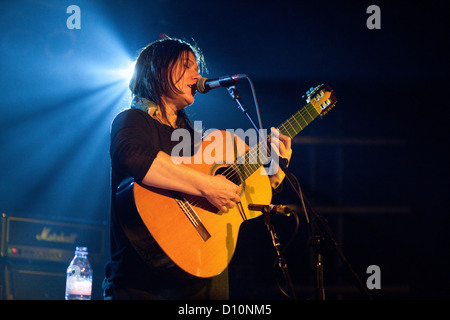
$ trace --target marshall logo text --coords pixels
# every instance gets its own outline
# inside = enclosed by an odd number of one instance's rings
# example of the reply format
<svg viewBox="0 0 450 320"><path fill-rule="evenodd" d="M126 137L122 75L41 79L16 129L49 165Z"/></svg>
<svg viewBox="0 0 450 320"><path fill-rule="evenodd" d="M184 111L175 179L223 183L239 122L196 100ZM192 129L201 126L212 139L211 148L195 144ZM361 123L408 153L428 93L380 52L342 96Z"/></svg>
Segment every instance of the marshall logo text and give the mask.
<svg viewBox="0 0 450 320"><path fill-rule="evenodd" d="M41 233L35 236L38 241L58 242L59 243L68 243L72 244L75 243L75 239L77 238L77 234L73 233L67 236L62 232L61 231L58 235L55 231L51 233L51 228L47 227L44 227Z"/></svg>

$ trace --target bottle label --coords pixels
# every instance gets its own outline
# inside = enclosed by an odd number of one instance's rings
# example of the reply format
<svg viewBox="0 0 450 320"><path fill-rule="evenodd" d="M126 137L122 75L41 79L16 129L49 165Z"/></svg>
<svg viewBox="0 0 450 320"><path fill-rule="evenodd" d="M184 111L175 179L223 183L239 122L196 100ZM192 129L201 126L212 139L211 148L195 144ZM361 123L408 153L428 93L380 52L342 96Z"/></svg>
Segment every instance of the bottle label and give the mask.
<svg viewBox="0 0 450 320"><path fill-rule="evenodd" d="M73 276L69 277L68 277L66 285L66 291L68 294L79 295L91 295L92 287L92 283L90 279L85 279Z"/></svg>

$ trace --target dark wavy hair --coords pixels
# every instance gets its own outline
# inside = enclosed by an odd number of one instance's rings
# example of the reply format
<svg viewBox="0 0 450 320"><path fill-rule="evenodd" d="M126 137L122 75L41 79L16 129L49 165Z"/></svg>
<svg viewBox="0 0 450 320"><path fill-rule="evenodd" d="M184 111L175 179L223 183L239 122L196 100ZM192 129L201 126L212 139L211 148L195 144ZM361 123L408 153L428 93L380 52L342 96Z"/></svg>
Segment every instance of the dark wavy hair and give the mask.
<svg viewBox="0 0 450 320"><path fill-rule="evenodd" d="M177 62L181 59L188 59L189 52L193 53L199 67L199 72L207 71L203 55L195 43L191 44L183 40L168 37L153 42L142 49L136 61L134 72L129 84L129 87L133 95L151 100L159 106L163 106L162 96L168 96L181 93L176 87L172 77L172 73ZM176 127L191 128L192 126L184 110L178 110ZM162 117L168 121L165 107L160 108ZM180 80L186 70L184 68Z"/></svg>

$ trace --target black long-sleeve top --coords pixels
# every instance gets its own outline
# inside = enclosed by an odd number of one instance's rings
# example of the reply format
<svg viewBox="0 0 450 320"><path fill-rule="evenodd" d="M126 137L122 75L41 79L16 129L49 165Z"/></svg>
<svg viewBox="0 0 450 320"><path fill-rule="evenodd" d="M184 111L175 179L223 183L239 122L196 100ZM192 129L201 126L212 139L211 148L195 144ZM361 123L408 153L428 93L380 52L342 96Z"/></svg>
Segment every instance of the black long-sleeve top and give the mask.
<svg viewBox="0 0 450 320"><path fill-rule="evenodd" d="M116 201L116 191L121 182L128 178L133 178L135 182L141 182L145 176L160 150L170 155L173 148L180 141L171 141L171 135L175 129L158 121L143 110L136 108L131 108L123 111L116 116L112 123L110 152L111 160L111 220L110 233L111 258L106 267L106 282L115 288L137 288L148 292L156 298L163 298L188 299L194 296L202 298L212 297L213 293L209 292L202 296L197 293L206 291L211 287L211 279L194 278L186 274L173 264L155 242L150 245L145 262L134 248L122 226ZM136 212L126 212L126 214L139 214ZM227 293L229 288L221 288Z"/></svg>

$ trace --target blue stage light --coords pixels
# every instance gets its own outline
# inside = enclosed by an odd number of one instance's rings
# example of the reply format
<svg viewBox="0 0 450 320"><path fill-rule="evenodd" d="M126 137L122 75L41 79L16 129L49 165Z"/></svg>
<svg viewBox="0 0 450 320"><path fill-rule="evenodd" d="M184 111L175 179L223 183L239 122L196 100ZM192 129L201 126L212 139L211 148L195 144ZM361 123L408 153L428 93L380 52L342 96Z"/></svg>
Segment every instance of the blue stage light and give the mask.
<svg viewBox="0 0 450 320"><path fill-rule="evenodd" d="M137 61L132 61L130 60L123 63L122 62L122 66L116 69L112 69L108 73L114 78L109 80L123 81L127 83L129 82L134 72L135 62Z"/></svg>

